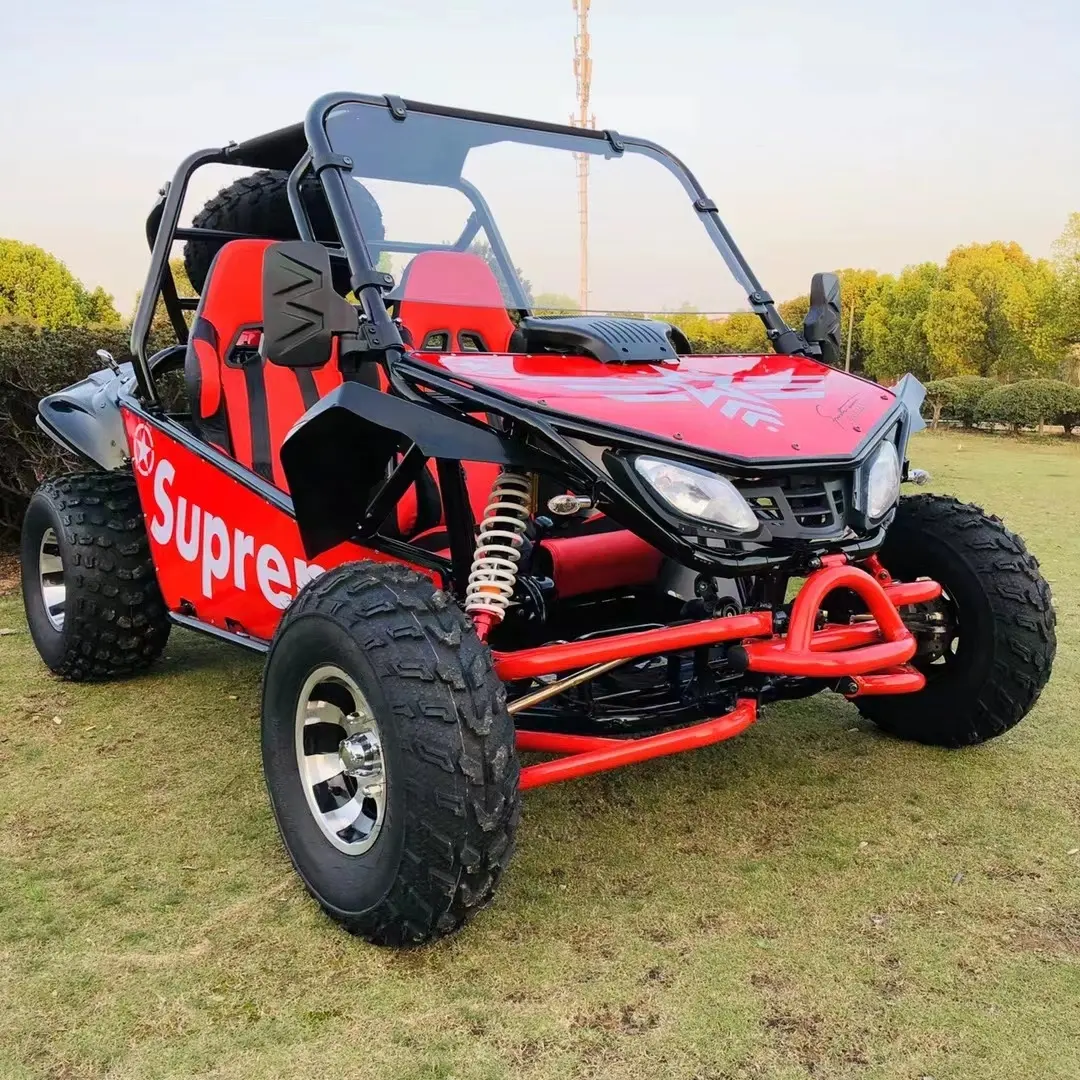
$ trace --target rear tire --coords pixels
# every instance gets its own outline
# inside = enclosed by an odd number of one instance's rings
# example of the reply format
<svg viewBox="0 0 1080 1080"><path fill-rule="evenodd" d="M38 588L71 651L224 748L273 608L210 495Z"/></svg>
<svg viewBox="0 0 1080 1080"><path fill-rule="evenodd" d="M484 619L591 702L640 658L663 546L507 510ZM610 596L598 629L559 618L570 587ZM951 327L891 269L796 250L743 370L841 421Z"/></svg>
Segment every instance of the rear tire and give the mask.
<svg viewBox="0 0 1080 1080"><path fill-rule="evenodd" d="M152 563L144 521L134 480L131 474L94 472L61 477L44 483L31 498L24 521L21 539L22 591L30 633L39 654L53 672L68 680L102 680L130 675L147 667L163 652L171 626Z"/></svg>
<svg viewBox="0 0 1080 1080"><path fill-rule="evenodd" d="M946 597L944 611L956 626L955 644L936 663L913 661L927 676L927 686L919 693L854 699L861 713L891 735L922 743L950 747L977 744L1008 731L1032 709L1049 677L1056 649L1055 618L1049 586L1021 538L1006 528L1000 519L974 506L944 495L922 494L902 499L879 556L891 575L903 581L927 576L942 584Z"/></svg>
<svg viewBox="0 0 1080 1080"><path fill-rule="evenodd" d="M283 619L268 655L263 691L262 740L266 783L281 835L298 874L324 911L351 933L386 947L422 944L455 931L491 900L512 853L520 813L519 768L503 686L494 674L490 654L461 610L425 577L395 564L364 563L345 565L320 576L302 591ZM374 745L379 775L348 773L345 740L355 737Z"/></svg>
<svg viewBox="0 0 1080 1080"><path fill-rule="evenodd" d="M277 240L299 239L300 235L288 200L287 173L261 171L237 180L220 191L193 218L193 227L239 232ZM337 228L320 186L308 180L301 188L301 196L317 240L332 243L338 242ZM184 246L184 261L189 280L195 291L201 293L214 258L227 241L217 240L189 240ZM364 205L363 224L369 243L383 238L381 212L373 197L358 185L352 185L351 196L355 206Z"/></svg>

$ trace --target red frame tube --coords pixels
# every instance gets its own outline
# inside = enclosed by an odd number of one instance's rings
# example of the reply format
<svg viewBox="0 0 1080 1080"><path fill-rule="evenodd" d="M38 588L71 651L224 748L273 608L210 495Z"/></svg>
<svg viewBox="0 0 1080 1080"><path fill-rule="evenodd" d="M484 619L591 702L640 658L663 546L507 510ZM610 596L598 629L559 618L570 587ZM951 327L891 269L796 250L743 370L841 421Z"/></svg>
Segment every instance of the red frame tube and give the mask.
<svg viewBox="0 0 1080 1080"><path fill-rule="evenodd" d="M578 752L569 752L567 757L524 767L521 772L519 786L522 790L580 777L657 757L664 756L713 744L740 734L756 720L757 704L751 699L743 699L725 716L688 727L638 739L599 739L585 736L557 735L548 736L538 732L518 732L518 750L537 749L545 742L549 748L576 748Z"/></svg>
<svg viewBox="0 0 1080 1080"><path fill-rule="evenodd" d="M813 574L806 580L793 605L787 637L779 641L749 643L744 646L748 671L829 679L866 674L906 663L915 654L916 642L899 615L896 604L914 602L910 597L929 597L934 590L940 594L940 586L932 582L910 583L917 587L904 591L894 584L892 596L869 574L855 566L832 563ZM814 628L820 606L830 592L841 588L853 590L866 605L875 622L848 627L833 627L824 648L820 631L815 633ZM886 640L845 649L846 642L854 637L850 632L862 629L862 625L872 627L875 638L879 635Z"/></svg>
<svg viewBox="0 0 1080 1080"><path fill-rule="evenodd" d="M516 731L516 747L519 752L531 752L569 754L606 749L613 745L618 745L625 740L619 738L577 735L535 731L520 730Z"/></svg>
<svg viewBox="0 0 1080 1080"><path fill-rule="evenodd" d="M916 648L915 639L909 635L906 640L890 641L842 651L820 651L811 648L801 652L770 642L757 642L746 644L745 649L748 659L747 668L751 672L826 679L840 678L847 675L860 675L903 664L913 656Z"/></svg>
<svg viewBox="0 0 1080 1080"><path fill-rule="evenodd" d="M909 665L902 666L871 674L853 676L851 680L856 688L844 694L848 698L918 692L926 686L926 679L924 674Z"/></svg>
<svg viewBox="0 0 1080 1080"><path fill-rule="evenodd" d="M773 625L772 615L769 611L703 620L679 626L608 636L577 642L526 649L510 653L494 653L495 673L505 682L555 673L621 658L631 659L745 638L772 634Z"/></svg>
<svg viewBox="0 0 1080 1080"><path fill-rule="evenodd" d="M941 594L940 584L930 581L895 583L880 564L871 564L872 574L844 562L842 557L826 557L823 567L809 576L793 604L786 636L773 636L773 618L770 612L757 612L648 631L613 635L584 641L495 654L495 671L505 682L615 661L738 640L749 671L827 679L848 678L847 697L917 692L925 686L925 676L906 663L916 651L916 640L902 621L897 607L932 600ZM564 754L561 758L523 768L519 787L529 789L715 743L739 734L756 720L757 701L743 698L728 715L695 725L641 738L610 738L518 730L517 747L520 751ZM873 620L848 625L834 624L815 630L822 603L832 591L845 588L854 591L865 603Z"/></svg>
<svg viewBox="0 0 1080 1080"><path fill-rule="evenodd" d="M894 583L883 586L883 591L890 601L897 607L931 601L939 597L942 591L941 585L935 581L927 580L921 580L913 582Z"/></svg>

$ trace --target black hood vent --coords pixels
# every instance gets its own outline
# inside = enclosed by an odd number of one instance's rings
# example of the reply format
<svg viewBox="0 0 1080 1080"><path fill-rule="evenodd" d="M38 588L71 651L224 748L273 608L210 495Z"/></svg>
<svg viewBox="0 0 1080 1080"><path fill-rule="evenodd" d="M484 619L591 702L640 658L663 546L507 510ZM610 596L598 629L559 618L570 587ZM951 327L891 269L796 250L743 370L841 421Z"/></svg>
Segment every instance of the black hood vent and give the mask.
<svg viewBox="0 0 1080 1080"><path fill-rule="evenodd" d="M668 323L656 320L592 316L529 316L523 318L510 340L509 349L515 353L582 355L591 357L605 363L626 364L670 361L691 351L689 343L682 331Z"/></svg>

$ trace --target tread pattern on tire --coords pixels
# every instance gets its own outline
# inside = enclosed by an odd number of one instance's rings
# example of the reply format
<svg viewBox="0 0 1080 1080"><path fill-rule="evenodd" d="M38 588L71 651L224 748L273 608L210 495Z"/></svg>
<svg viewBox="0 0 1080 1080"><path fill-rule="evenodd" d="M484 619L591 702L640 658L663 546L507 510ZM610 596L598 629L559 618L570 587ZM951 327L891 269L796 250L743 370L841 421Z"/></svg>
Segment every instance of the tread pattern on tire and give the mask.
<svg viewBox="0 0 1080 1080"><path fill-rule="evenodd" d="M199 228L225 229L284 239L290 235L298 235L286 201L284 207L287 217L282 221L282 205L286 178L283 174L270 171L260 171L235 181L211 198L193 218L192 225ZM185 267L190 282L197 292L201 292L214 257L225 241L188 240L184 248ZM285 236L278 236L284 225L289 229Z"/></svg>
<svg viewBox="0 0 1080 1080"><path fill-rule="evenodd" d="M66 592L64 635L69 644L61 664L52 670L72 681L107 679L130 675L147 667L163 652L171 626L152 562L146 528L134 480L129 474L116 472L92 472L69 475L46 482L38 491L54 504L71 554L64 568Z"/></svg>
<svg viewBox="0 0 1080 1080"><path fill-rule="evenodd" d="M345 565L318 577L302 591L283 619L282 629L314 613L334 620L354 637L372 661L401 737L403 753L409 758L409 792L403 857L396 881L382 902L359 918L322 906L350 932L382 945L416 945L453 932L489 902L511 858L520 815L519 768L504 687L495 674L489 650L478 640L471 621L448 595L422 575L396 564L364 563Z"/></svg>
<svg viewBox="0 0 1080 1080"><path fill-rule="evenodd" d="M194 217L192 223L194 227L240 232L278 240L299 239L299 232L287 197L287 173L264 170L236 180L210 199ZM301 185L300 194L316 238L324 242L336 242L338 238L336 225L320 186L309 180ZM195 291L201 293L214 258L226 241L192 239L185 244L183 257L189 280ZM356 184L350 194L354 206L362 211L368 242L382 240L383 232L381 211L373 195Z"/></svg>
<svg viewBox="0 0 1080 1080"><path fill-rule="evenodd" d="M897 736L929 744L956 747L983 742L1012 728L1032 709L1049 677L1056 649L1055 616L1049 585L1040 572L1038 560L1027 549L1022 539L1006 527L1002 520L979 507L945 495L926 493L903 498L886 542L915 544L919 534L931 534L946 541L980 577L992 612L993 664L989 677L983 681L973 699L956 700L945 716L940 709L929 715L924 698L930 688L917 694L855 699L862 714L882 728Z"/></svg>

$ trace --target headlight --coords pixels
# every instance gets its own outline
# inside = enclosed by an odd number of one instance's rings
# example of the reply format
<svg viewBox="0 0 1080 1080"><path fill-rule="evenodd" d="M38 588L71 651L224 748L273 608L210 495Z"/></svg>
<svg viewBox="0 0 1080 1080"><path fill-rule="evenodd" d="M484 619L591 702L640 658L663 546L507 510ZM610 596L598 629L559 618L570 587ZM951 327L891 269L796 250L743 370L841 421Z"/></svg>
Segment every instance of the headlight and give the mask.
<svg viewBox="0 0 1080 1080"><path fill-rule="evenodd" d="M756 531L760 525L753 510L732 483L725 478L698 468L651 457L637 457L634 461L635 470L664 501L679 513L685 516L728 527L740 532Z"/></svg>
<svg viewBox="0 0 1080 1080"><path fill-rule="evenodd" d="M867 474L866 489L866 512L868 517L872 519L880 518L889 510L899 497L901 478L901 469L895 446L891 441L886 441L879 447L871 461Z"/></svg>

